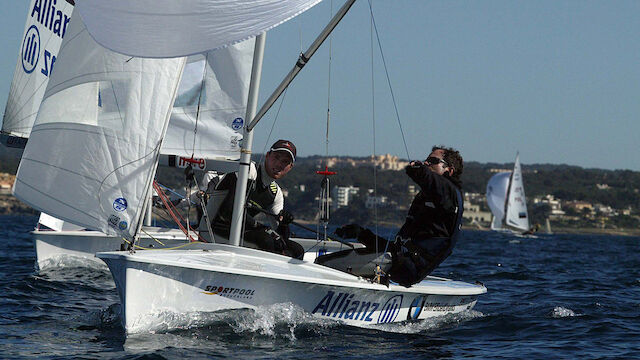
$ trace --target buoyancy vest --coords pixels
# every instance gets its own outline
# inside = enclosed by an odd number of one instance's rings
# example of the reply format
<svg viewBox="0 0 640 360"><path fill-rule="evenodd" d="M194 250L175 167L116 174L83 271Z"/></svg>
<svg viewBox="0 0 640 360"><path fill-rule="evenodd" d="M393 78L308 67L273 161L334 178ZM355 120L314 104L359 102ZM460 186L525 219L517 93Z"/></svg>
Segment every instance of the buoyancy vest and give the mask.
<svg viewBox="0 0 640 360"><path fill-rule="evenodd" d="M259 167L257 173L257 178L255 181L251 180L249 181L248 188L249 195L248 200L253 206L256 206L262 209L268 209L274 202L278 189L277 183L273 180L265 184L262 179L263 175L261 170ZM252 209L250 206L248 209L248 215L255 216L260 212L256 209Z"/></svg>
<svg viewBox="0 0 640 360"><path fill-rule="evenodd" d="M228 190L227 194L222 202L213 222L215 233L227 234L230 228L237 177L237 173L231 173L226 175L218 185L217 190ZM247 190L249 194L248 201L251 205L264 209L269 209L274 202L279 188L275 181L271 181L265 184L262 180L262 171L258 167L257 172L256 180L249 180ZM260 211L249 207L246 214L252 217L256 216ZM247 224L249 229L256 224ZM245 219L249 222L254 222L248 219Z"/></svg>

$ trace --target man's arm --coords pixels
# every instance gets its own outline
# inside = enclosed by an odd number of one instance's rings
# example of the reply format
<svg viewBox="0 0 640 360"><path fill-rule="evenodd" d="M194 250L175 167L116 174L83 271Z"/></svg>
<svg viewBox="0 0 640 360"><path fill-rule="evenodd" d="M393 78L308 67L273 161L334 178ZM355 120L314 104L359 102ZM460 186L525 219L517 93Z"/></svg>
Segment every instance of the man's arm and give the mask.
<svg viewBox="0 0 640 360"><path fill-rule="evenodd" d="M448 211L455 212L457 202L455 192L455 185L443 175L439 175L429 170L427 166L423 163L417 162L416 164L407 166L405 170L407 174L414 182L420 186L421 190L431 198L436 201L438 205Z"/></svg>

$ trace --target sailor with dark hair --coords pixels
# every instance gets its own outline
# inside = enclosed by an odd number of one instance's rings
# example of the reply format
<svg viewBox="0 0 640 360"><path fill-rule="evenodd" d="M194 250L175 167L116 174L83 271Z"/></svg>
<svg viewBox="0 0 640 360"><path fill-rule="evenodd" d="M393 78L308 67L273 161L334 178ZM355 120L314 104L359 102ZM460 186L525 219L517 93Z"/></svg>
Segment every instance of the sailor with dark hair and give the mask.
<svg viewBox="0 0 640 360"><path fill-rule="evenodd" d="M432 151L424 162L411 161L405 170L407 174L420 188L419 193L414 197L404 224L397 234L394 243L377 236L372 232L355 224L346 225L336 230L336 234L344 238L355 238L371 251L387 251L391 253L391 266L387 271L391 280L408 287L421 281L451 254L459 233L463 209L460 175L463 171L463 160L457 150L442 146L433 146Z"/></svg>
<svg viewBox="0 0 640 360"><path fill-rule="evenodd" d="M289 225L293 220L293 216L284 209L284 198L281 188L275 181L285 176L292 168L295 162L296 148L292 142L285 140L278 140L272 146L265 157L264 163L258 166L251 162L249 174L249 182L247 188L247 209L244 219L244 229L243 238L244 246L257 248L267 251L302 259L305 251L301 245L289 239ZM235 191L237 179L237 173L227 173L217 185L213 194L207 205L207 212L212 219L212 229L216 236L228 239L230 231ZM271 226L263 225L257 218L262 214L271 214L262 220ZM200 226L201 232L206 231L206 227Z"/></svg>

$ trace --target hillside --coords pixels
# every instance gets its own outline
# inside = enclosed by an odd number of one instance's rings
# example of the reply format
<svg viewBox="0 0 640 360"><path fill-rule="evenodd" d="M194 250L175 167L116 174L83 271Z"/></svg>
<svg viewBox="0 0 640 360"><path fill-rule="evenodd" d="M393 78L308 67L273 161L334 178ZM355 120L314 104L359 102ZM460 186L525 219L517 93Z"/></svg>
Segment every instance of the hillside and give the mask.
<svg viewBox="0 0 640 360"><path fill-rule="evenodd" d="M575 166L542 164L522 165L526 196L529 200L537 196L552 195L557 199L565 200L577 200L606 205L616 209L630 209L636 216L640 207L640 172L620 170L587 169ZM336 210L333 214L333 219L338 223L355 221L364 223L373 218L372 210L367 210L364 205L367 189L376 189L377 196L386 196L388 200L387 207L378 211L378 219L384 222L395 224L402 222L412 197L409 193L409 186L413 184L402 170L374 170L371 158L336 157L332 158L333 165L332 170L338 173L330 178L331 186L352 186L360 188L360 193L354 197L349 207ZM318 156L299 158L290 174L279 182L287 192L286 206L300 219L312 220L316 216L318 205L316 198L319 194L322 177L314 172L324 168L322 164L323 158ZM469 162L465 164L462 178L464 192L485 194L487 181L498 169L512 170L513 163L504 164ZM181 169L167 168L158 169L158 180L167 187L178 188L184 187L184 176ZM0 155L0 172L15 174L19 162L15 156ZM546 216L532 207L529 201L531 218ZM259 159L261 155L255 155L253 159ZM391 159L400 163L403 160Z"/></svg>

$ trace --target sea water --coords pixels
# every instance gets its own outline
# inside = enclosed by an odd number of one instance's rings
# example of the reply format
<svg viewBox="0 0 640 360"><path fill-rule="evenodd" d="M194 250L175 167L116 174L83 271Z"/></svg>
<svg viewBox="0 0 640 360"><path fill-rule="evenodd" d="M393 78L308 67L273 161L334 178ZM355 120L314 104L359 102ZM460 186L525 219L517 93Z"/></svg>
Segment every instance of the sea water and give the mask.
<svg viewBox="0 0 640 360"><path fill-rule="evenodd" d="M434 275L470 282L479 281L486 285L488 293L480 296L474 310L420 322L386 326L373 329L362 329L312 317L292 304L279 304L259 309L197 314L189 319L191 324L177 329L171 324L185 321L167 316L167 331L141 334L125 337L120 326L120 308L114 284L106 267L87 262L63 262L38 273L34 269L35 256L30 232L36 221L35 217L1 216L0 224L0 359L19 358L95 358L106 359L137 358L171 359L180 358L305 359L327 358L354 359L459 359L472 357L486 359L640 359L640 258L638 250L640 238L595 235L542 235L523 237L491 232L465 231L452 255L435 271Z"/></svg>

